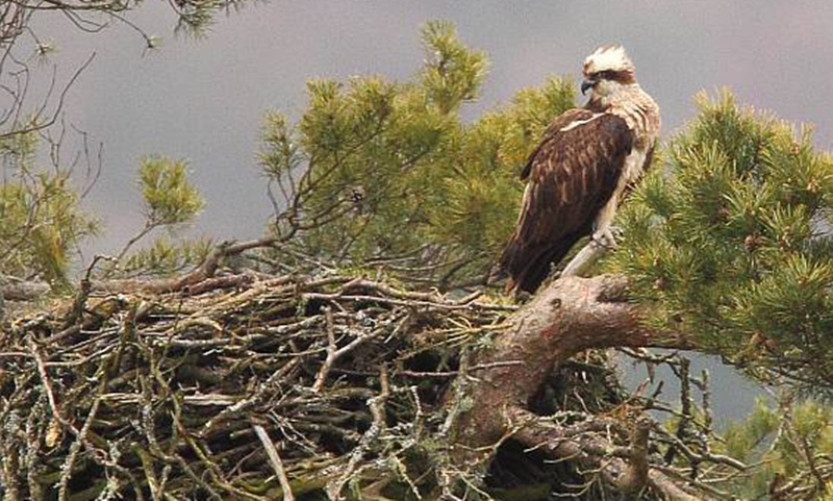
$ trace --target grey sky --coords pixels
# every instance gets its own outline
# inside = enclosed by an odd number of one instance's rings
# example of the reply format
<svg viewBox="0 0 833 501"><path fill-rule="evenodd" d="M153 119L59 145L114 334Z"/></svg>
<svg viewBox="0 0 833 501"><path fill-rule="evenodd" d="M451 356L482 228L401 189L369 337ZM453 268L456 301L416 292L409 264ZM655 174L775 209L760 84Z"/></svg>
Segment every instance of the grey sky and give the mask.
<svg viewBox="0 0 833 501"><path fill-rule="evenodd" d="M126 26L116 26L98 35L78 34L63 17L52 19L39 31L58 42L60 50L55 60L66 73L95 49L98 59L72 90L66 111L67 119L105 144L104 174L89 200L90 207L104 213L107 234L88 249L111 252L141 225L134 180L139 157L154 152L190 160L194 179L209 201L196 229L224 238L257 236L270 210L254 161L261 116L266 108L278 108L296 116L303 107L305 79L313 76L342 78L360 73L378 73L401 80L413 75L422 60L418 39L418 26L427 19L443 18L455 21L464 42L487 51L493 64L481 100L466 111L467 118L507 100L522 87L540 84L548 74L578 74L583 58L600 43L623 42L636 62L639 81L661 104L666 138L693 115L692 94L729 85L743 102L770 109L788 120L813 122L818 125L817 143L826 147L833 142L833 116L828 112L833 98L832 2L706 1L649 2L483 1L274 2L248 6L240 13L219 17L205 40L171 36L172 16L163 2L149 2L130 20L165 39L161 49L143 57L142 40Z"/></svg>
<svg viewBox="0 0 833 501"><path fill-rule="evenodd" d="M164 2L147 2L130 20L165 39L160 50L143 57L142 40L125 25L94 35L80 34L62 17L40 22L39 33L55 40L61 49L55 59L65 74L95 50L99 56L70 93L65 117L105 146L103 175L88 200L89 207L104 216L106 236L87 247L88 252L112 252L138 230L142 222L135 179L139 156L153 152L190 160L194 179L209 203L195 230L223 238L250 238L260 234L271 209L255 164L258 128L264 110L276 107L296 117L304 106L304 80L313 76L342 78L361 73L377 73L404 80L414 73L422 61L417 28L424 20L442 18L454 21L464 42L487 51L493 64L481 100L465 111L468 118L511 98L521 87L540 84L548 74L578 74L584 57L599 44L622 42L636 63L639 82L660 102L663 118L662 138L666 138L693 116L692 96L698 91L730 86L741 102L768 109L789 120L817 124L816 143L827 149L833 141L833 29L833 2L717 1L539 1L533 2L391 0L368 2L326 1L273 2L249 6L240 13L218 18L207 38L198 41L171 36L173 18ZM715 387L715 401L728 402L723 414L731 417L739 382Z"/></svg>

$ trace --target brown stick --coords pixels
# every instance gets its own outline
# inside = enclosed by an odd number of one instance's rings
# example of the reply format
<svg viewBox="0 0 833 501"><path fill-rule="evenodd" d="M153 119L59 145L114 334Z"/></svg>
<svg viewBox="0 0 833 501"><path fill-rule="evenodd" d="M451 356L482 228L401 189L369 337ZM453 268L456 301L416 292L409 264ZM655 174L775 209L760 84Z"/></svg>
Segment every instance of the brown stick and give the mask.
<svg viewBox="0 0 833 501"><path fill-rule="evenodd" d="M0 294L5 300L24 301L29 301L37 299L45 295L51 290L49 285L45 282L27 281L22 281L4 284L0 290Z"/></svg>
<svg viewBox="0 0 833 501"><path fill-rule="evenodd" d="M281 485L284 501L296 501L289 482L281 459L275 447L267 433L263 427L259 425L254 425L253 428L256 434L263 445L272 466Z"/></svg>
<svg viewBox="0 0 833 501"><path fill-rule="evenodd" d="M184 289L193 287L214 276L223 258L234 256L251 249L269 247L280 243L280 238L268 236L255 240L240 242L225 242L220 244L210 253L202 264L190 272L178 277L155 279L118 279L92 280L92 290L96 292L111 293L130 293L141 292L159 294L181 291ZM226 282L219 281L213 284L217 287L225 287L230 285Z"/></svg>

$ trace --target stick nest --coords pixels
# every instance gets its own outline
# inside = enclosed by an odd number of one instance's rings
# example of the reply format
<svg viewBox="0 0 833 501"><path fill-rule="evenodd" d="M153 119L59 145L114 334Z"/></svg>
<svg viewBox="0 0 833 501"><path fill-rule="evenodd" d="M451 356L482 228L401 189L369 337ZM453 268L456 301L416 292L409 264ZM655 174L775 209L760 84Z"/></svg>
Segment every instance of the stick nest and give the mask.
<svg viewBox="0 0 833 501"><path fill-rule="evenodd" d="M507 326L503 322L514 307L476 294L454 298L426 292L411 292L380 282L347 276L275 277L244 275L172 294L148 296L119 294L78 299L62 308L9 321L0 336L0 489L5 499L264 499L412 499L436 497L461 487L473 497L488 497L467 472L455 468L450 460L455 417L470 404L458 386L487 368L468 364L470 352L487 345ZM563 408L577 397L585 410L594 380L599 401L616 402L604 370L595 377L599 363L562 368L553 378L554 394L542 395L541 406ZM556 477L565 482L564 472L552 467L534 476L519 458L525 452L507 447L497 456L487 488L509 500L512 489L538 488L546 497ZM583 399L570 378L582 383Z"/></svg>

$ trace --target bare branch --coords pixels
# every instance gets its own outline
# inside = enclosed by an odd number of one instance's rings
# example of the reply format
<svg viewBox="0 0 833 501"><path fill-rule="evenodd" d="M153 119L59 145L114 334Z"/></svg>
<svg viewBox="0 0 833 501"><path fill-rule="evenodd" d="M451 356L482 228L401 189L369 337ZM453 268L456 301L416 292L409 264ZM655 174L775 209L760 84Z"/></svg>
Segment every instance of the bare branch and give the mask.
<svg viewBox="0 0 833 501"><path fill-rule="evenodd" d="M30 124L22 127L16 128L0 134L0 140L15 136L45 129L55 124L63 108L66 97L70 89L76 81L92 62L97 55L94 51L81 66L74 73L65 86L59 97L58 102L50 117L43 121L39 120L41 115L45 111L43 109L35 115ZM45 100L42 107L46 106L47 102ZM22 100L20 105L22 106Z"/></svg>
<svg viewBox="0 0 833 501"><path fill-rule="evenodd" d="M263 445L272 466L281 485L284 501L294 501L295 498L284 468L283 463L273 443L263 427L259 425L254 425L253 428L259 439Z"/></svg>
<svg viewBox="0 0 833 501"><path fill-rule="evenodd" d="M588 468L596 469L607 483L614 486L622 492L631 494L633 499L639 499L639 494L645 486L649 485L661 493L667 499L675 501L706 501L713 498L702 492L693 494L685 490L659 470L649 468L647 457L647 444L650 427L648 420L640 420L632 433L631 440L631 447L627 449L618 449L604 438L602 434L594 431L605 430L610 424L591 417L591 421L568 427L561 427L518 408L509 411L509 419L524 425L514 436L521 442L556 458L577 460Z"/></svg>

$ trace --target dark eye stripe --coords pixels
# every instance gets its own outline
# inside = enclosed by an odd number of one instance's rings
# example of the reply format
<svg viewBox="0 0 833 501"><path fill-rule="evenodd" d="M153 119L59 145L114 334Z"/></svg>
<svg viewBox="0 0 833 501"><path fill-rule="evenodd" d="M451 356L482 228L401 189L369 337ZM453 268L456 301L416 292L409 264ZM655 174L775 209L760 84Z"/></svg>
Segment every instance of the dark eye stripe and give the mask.
<svg viewBox="0 0 833 501"><path fill-rule="evenodd" d="M601 71L595 72L588 74L588 78L592 80L604 79L611 80L616 78L617 76L616 72L611 70L605 70Z"/></svg>

